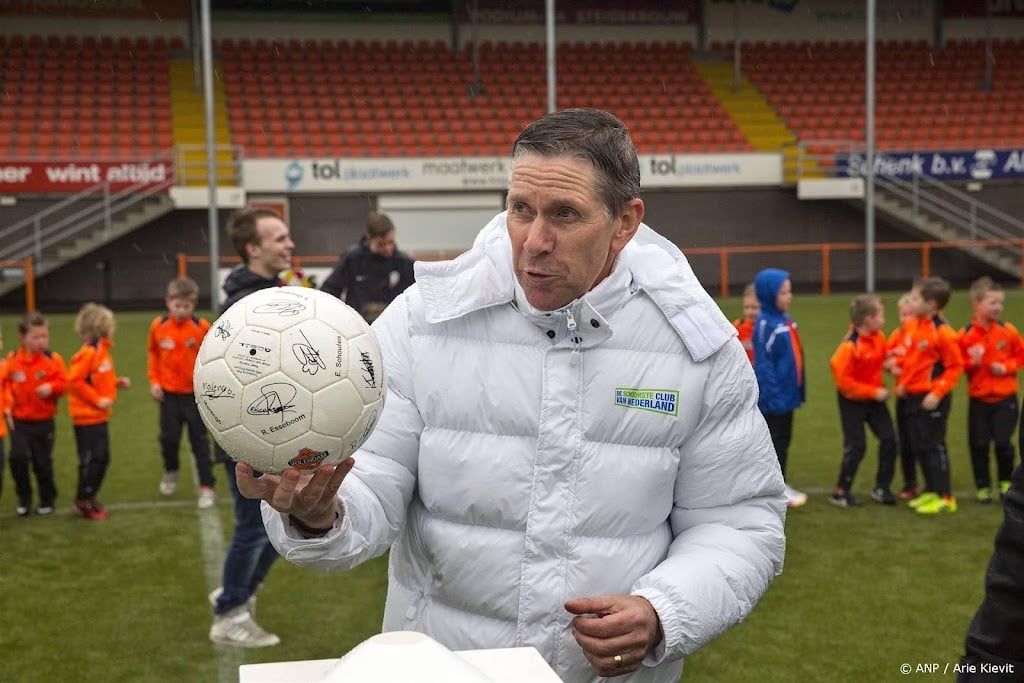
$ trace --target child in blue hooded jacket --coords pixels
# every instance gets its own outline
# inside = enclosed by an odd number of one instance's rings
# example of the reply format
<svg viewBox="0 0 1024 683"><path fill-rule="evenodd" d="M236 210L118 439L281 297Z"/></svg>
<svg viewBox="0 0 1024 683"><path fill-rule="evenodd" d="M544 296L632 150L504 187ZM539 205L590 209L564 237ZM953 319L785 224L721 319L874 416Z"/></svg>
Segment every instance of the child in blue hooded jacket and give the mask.
<svg viewBox="0 0 1024 683"><path fill-rule="evenodd" d="M796 323L787 314L792 298L792 286L788 272L773 267L759 271L754 280L755 292L761 307L753 332L754 369L759 389L759 408L767 423L784 478L788 452L791 439L794 411L805 401L804 368L803 352ZM785 491L789 507L797 507L806 504L808 495L790 487L787 483Z"/></svg>

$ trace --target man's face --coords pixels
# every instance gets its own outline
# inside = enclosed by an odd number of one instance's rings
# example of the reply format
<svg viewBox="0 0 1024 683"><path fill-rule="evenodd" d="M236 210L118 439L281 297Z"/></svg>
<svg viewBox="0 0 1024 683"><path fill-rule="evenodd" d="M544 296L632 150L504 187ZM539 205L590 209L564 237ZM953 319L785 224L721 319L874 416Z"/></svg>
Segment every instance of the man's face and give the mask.
<svg viewBox="0 0 1024 683"><path fill-rule="evenodd" d="M257 233L259 237L259 245L247 245L249 256L248 268L254 272L264 277L271 278L276 277L282 272L290 267L292 251L294 247L288 227L280 218L265 216L258 219L257 224Z"/></svg>
<svg viewBox="0 0 1024 683"><path fill-rule="evenodd" d="M389 258L394 255L396 244L396 238L395 231L392 230L381 236L368 238L368 245L371 252L382 257Z"/></svg>
<svg viewBox="0 0 1024 683"><path fill-rule="evenodd" d="M610 272L616 256L636 232L645 209L641 199L632 200L610 219L596 189L597 172L589 163L567 157L550 157L528 154L516 159L510 178L508 197L508 229L512 246L514 272L530 304L537 309L548 311L560 308L589 291Z"/></svg>

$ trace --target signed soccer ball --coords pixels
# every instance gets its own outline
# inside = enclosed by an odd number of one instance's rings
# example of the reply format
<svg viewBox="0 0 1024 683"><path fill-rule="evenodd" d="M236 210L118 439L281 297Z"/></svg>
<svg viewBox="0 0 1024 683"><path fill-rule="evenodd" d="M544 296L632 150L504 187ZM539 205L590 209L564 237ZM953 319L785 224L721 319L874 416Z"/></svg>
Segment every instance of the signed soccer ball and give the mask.
<svg viewBox="0 0 1024 683"><path fill-rule="evenodd" d="M339 463L356 450L371 433L382 410L386 391L386 377L380 351L372 332L360 315L335 297L315 289L284 287L260 290L241 299L216 320L202 342L194 370L194 392L201 417L219 445L235 460L247 462L259 471L276 474L290 467L311 471L323 463Z"/></svg>

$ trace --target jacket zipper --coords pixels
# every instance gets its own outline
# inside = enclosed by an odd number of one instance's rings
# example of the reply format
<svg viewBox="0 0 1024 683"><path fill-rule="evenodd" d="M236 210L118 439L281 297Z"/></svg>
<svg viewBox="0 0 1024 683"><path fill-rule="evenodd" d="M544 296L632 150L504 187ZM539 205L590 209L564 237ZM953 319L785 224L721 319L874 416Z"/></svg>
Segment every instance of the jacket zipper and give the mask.
<svg viewBox="0 0 1024 683"><path fill-rule="evenodd" d="M578 365L581 346L581 339L577 332L577 324L571 310L566 310L567 326L572 344L572 351L570 357L570 365L575 368Z"/></svg>

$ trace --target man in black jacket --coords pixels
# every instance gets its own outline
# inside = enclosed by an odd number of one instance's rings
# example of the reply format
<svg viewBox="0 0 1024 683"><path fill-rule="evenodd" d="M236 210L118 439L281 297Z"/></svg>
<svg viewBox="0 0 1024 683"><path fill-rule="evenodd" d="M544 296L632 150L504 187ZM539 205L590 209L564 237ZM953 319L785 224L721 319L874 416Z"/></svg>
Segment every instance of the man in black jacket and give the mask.
<svg viewBox="0 0 1024 683"><path fill-rule="evenodd" d="M235 525L231 541L226 553L222 573L222 585L209 595L214 614L209 636L211 641L218 644L250 648L277 645L280 637L261 628L254 619L255 594L267 575L277 555L267 536L262 520L259 501L239 495L235 475L235 462L217 445L214 450L218 460L224 463L228 482L234 501ZM222 313L248 294L267 288L284 286L279 274L289 268L294 247L289 228L280 215L270 209L248 208L234 212L226 229L233 245L243 262L230 272L223 287L227 297L221 309Z"/></svg>
<svg viewBox="0 0 1024 683"><path fill-rule="evenodd" d="M413 262L407 255L396 249L395 228L389 217L383 213L371 212L367 220L366 233L357 245L348 250L322 285L321 290L341 299L370 322L399 294L414 282Z"/></svg>
<svg viewBox="0 0 1024 683"><path fill-rule="evenodd" d="M970 625L965 641L966 653L958 665L958 683L978 683L984 681L1024 681L1024 465L1019 465L1013 474L1011 486L1004 498L1004 520L995 538L995 549L986 574L986 591L984 599Z"/></svg>

